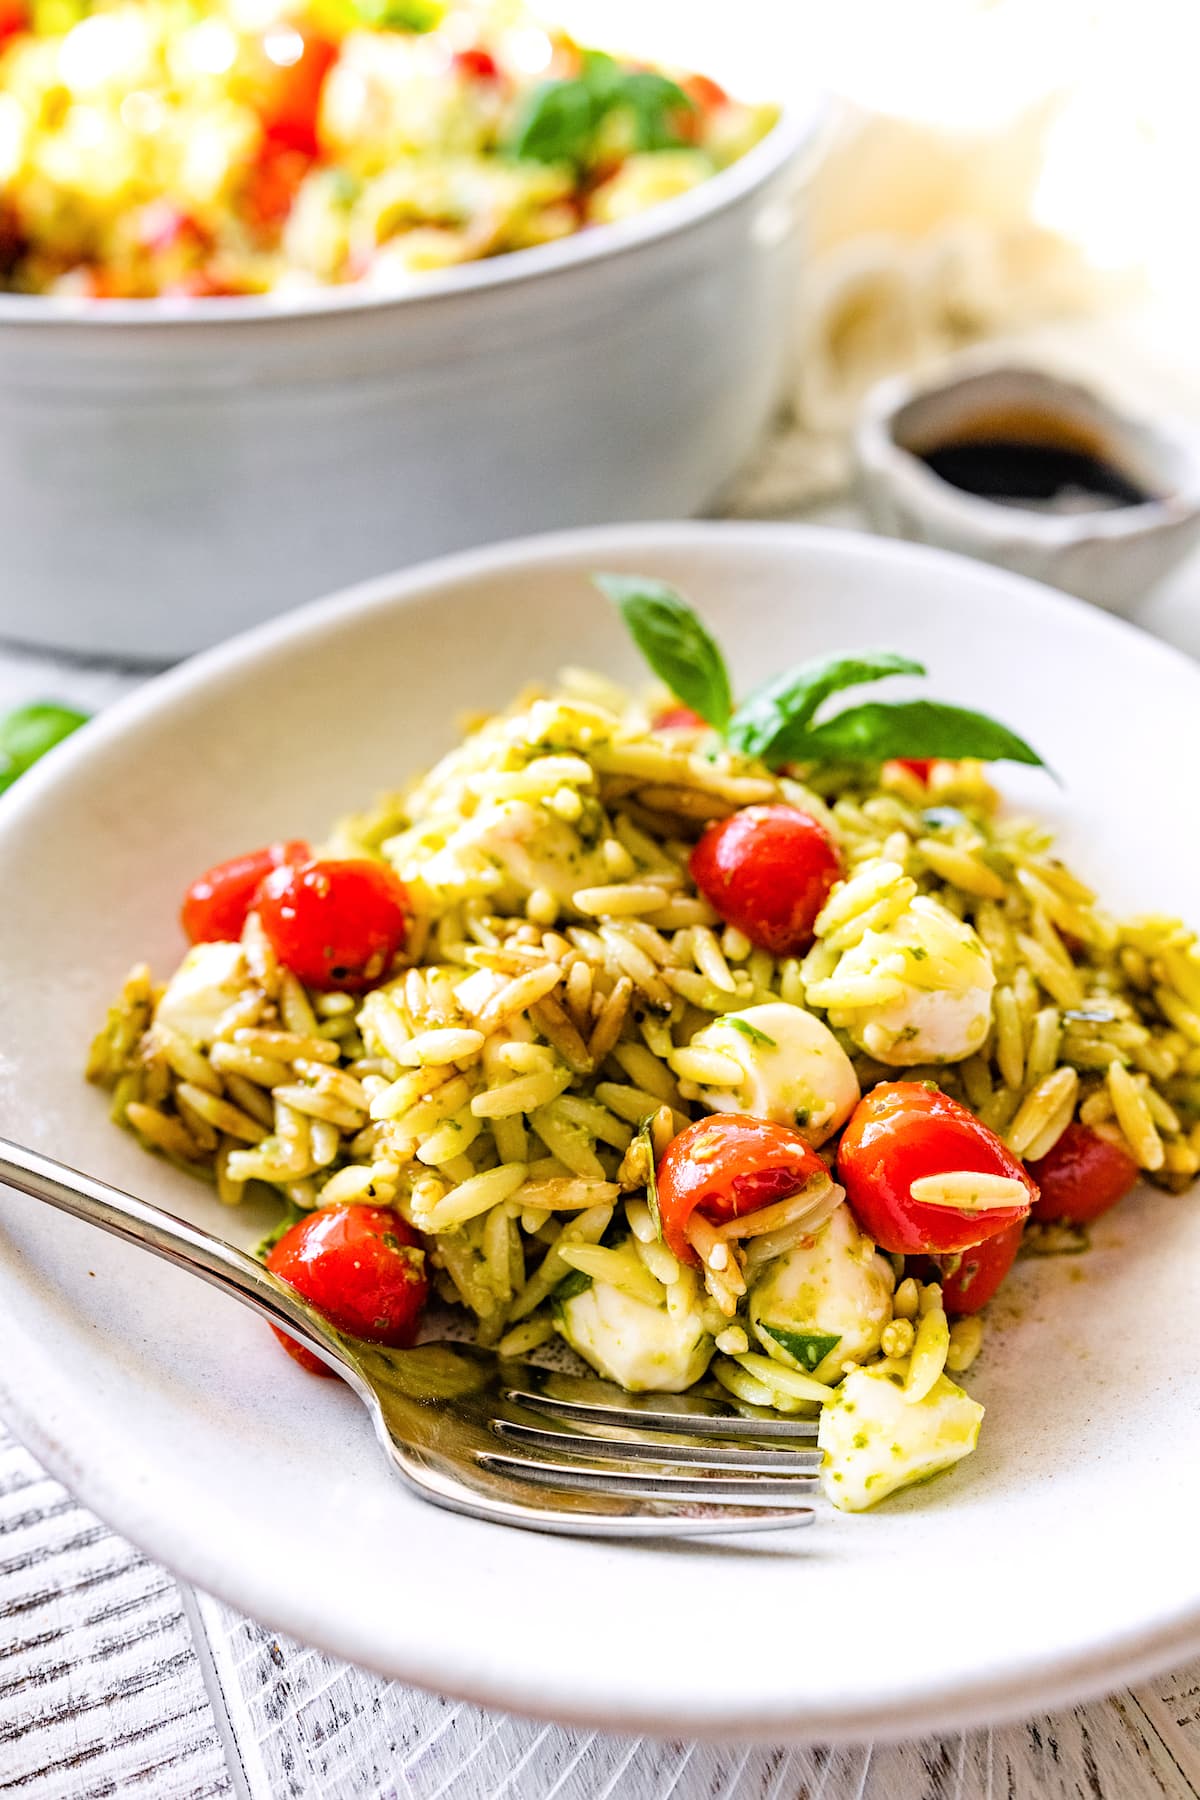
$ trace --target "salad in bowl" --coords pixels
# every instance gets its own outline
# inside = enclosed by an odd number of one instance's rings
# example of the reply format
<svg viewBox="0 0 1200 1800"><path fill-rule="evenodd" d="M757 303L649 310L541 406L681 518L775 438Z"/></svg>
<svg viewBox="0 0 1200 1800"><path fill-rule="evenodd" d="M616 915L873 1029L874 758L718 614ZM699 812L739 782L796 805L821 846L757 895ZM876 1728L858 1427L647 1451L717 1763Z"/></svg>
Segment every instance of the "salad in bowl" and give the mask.
<svg viewBox="0 0 1200 1800"><path fill-rule="evenodd" d="M991 717L928 698L846 700L853 690L925 671L897 652L860 652L786 669L736 703L720 649L680 594L647 577L599 577L663 686L647 699L580 669L517 697L507 712L466 720L461 743L415 783L336 825L326 845L281 841L209 869L188 888L181 917L192 946L164 986L136 967L91 1050L88 1075L111 1092L114 1119L232 1205L263 1189L278 1195L282 1216L261 1249L269 1264L344 1329L398 1346L414 1341L431 1295L457 1308L481 1341L515 1357L562 1344L630 1392L679 1392L709 1382L741 1409L818 1414L826 1492L851 1512L949 1468L975 1448L984 1409L961 1385L983 1344L983 1314L1019 1254L1081 1248L1089 1223L1145 1178L1182 1191L1200 1168L1200 952L1194 932L1164 916L1115 919L1059 857L1044 825L1006 811L986 769L999 761L1041 765L1033 747Z"/></svg>
<svg viewBox="0 0 1200 1800"><path fill-rule="evenodd" d="M740 103L709 77L614 58L541 24L512 0L208 0L5 0L0 7L0 289L114 299L261 294L359 282L385 291L404 290L423 274L568 237L593 225L621 221L691 189L745 154L775 123L775 109Z"/></svg>

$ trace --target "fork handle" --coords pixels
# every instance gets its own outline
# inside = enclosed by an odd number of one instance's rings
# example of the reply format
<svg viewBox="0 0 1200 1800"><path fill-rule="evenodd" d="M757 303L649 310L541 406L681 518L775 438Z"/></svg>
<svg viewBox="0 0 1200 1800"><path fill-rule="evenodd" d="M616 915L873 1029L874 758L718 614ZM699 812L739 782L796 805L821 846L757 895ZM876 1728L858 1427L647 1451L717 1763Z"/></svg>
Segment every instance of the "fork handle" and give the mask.
<svg viewBox="0 0 1200 1800"><path fill-rule="evenodd" d="M227 1242L139 1198L33 1150L0 1137L0 1182L106 1231L196 1275L250 1307L303 1344L343 1376L352 1370L334 1330L289 1286L247 1254Z"/></svg>

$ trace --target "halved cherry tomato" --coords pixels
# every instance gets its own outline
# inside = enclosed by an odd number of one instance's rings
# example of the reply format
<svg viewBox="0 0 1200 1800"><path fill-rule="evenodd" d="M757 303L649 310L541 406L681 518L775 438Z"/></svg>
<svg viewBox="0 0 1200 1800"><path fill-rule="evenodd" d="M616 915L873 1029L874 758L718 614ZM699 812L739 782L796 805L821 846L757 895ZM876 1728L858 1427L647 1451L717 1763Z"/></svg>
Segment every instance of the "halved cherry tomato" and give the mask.
<svg viewBox="0 0 1200 1800"><path fill-rule="evenodd" d="M837 1157L838 1174L860 1226L885 1252L943 1254L971 1248L1025 1221L1039 1192L1032 1178L999 1138L966 1108L936 1089L919 1082L895 1082L878 1085L860 1101L843 1134ZM918 1202L910 1194L914 1180L959 1171L988 1174L1020 1181L1028 1196L1021 1203L977 1211Z"/></svg>
<svg viewBox="0 0 1200 1800"><path fill-rule="evenodd" d="M740 930L753 944L779 956L794 955L811 944L815 921L842 870L841 858L822 825L809 814L789 805L750 806L707 828L691 855L689 867L695 884L724 921Z"/></svg>
<svg viewBox="0 0 1200 1800"><path fill-rule="evenodd" d="M1046 1156L1028 1165L1030 1173L1039 1185L1040 1197L1032 1213L1039 1221L1059 1221L1079 1225L1091 1222L1115 1205L1136 1184L1140 1169L1126 1151L1073 1120Z"/></svg>
<svg viewBox="0 0 1200 1800"><path fill-rule="evenodd" d="M263 882L255 903L264 930L281 963L309 987L359 992L383 978L406 937L409 906L405 887L388 867L366 859L312 861L301 867L282 866L272 871Z"/></svg>
<svg viewBox="0 0 1200 1800"><path fill-rule="evenodd" d="M424 1253L418 1237L394 1209L358 1203L345 1203L316 1210L294 1224L271 1249L266 1260L267 1268L287 1282L339 1329L368 1341L406 1348L415 1341L428 1291ZM318 1357L279 1329L271 1327L286 1351L304 1368L320 1376L334 1373Z"/></svg>
<svg viewBox="0 0 1200 1800"><path fill-rule="evenodd" d="M263 42L262 67L253 101L269 143L315 156L319 148L317 126L322 88L327 74L339 56L338 46L314 32L295 24L287 27L286 37L277 31L269 33ZM299 53L291 60L279 60L278 45L284 41L290 52L293 36L299 43Z"/></svg>
<svg viewBox="0 0 1200 1800"><path fill-rule="evenodd" d="M242 204L247 218L257 230L276 232L289 215L302 181L312 165L312 158L304 152L267 142L247 172Z"/></svg>
<svg viewBox="0 0 1200 1800"><path fill-rule="evenodd" d="M218 940L235 941L240 937L258 889L268 874L282 865L304 863L311 859L311 848L303 840L278 843L228 860L209 869L187 888L180 915L184 931L192 943Z"/></svg>
<svg viewBox="0 0 1200 1800"><path fill-rule="evenodd" d="M693 1212L717 1226L799 1193L816 1176L828 1181L828 1168L801 1134L788 1127L743 1115L722 1113L695 1122L671 1141L657 1168L657 1193L664 1240L676 1257L693 1266L700 1262L686 1234Z"/></svg>
<svg viewBox="0 0 1200 1800"><path fill-rule="evenodd" d="M654 715L651 721L651 730L661 731L681 729L692 730L705 729L706 722L692 709L680 703L664 709Z"/></svg>
<svg viewBox="0 0 1200 1800"><path fill-rule="evenodd" d="M1015 1261L1027 1221L1020 1219L997 1235L954 1256L934 1259L938 1266L936 1278L941 1282L944 1308L951 1317L978 1312L994 1295Z"/></svg>
<svg viewBox="0 0 1200 1800"><path fill-rule="evenodd" d="M499 79L500 71L495 59L487 50L477 46L462 49L456 52L453 58L453 66L459 73L472 80L479 81L493 81Z"/></svg>

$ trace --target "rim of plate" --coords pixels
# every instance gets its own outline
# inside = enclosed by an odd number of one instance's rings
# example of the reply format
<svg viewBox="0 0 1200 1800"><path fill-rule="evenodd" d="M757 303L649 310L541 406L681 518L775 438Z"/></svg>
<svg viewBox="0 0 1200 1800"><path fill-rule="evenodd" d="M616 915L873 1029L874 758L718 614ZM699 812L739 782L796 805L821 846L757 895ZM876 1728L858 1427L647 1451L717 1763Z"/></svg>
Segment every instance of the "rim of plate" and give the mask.
<svg viewBox="0 0 1200 1800"><path fill-rule="evenodd" d="M412 287L399 292L381 291L360 283L295 292L240 296L97 301L78 297L0 293L0 327L100 330L139 328L157 331L206 326L269 325L296 319L310 320L414 308L446 298L508 287L613 258L678 235L737 204L818 141L828 111L821 96L815 92L781 106L779 118L763 138L739 159L683 194L671 197L628 219L596 226L555 241L429 273Z"/></svg>
<svg viewBox="0 0 1200 1800"><path fill-rule="evenodd" d="M715 1714L708 1699L688 1714L657 1711L652 1696L637 1704L546 1704L513 1672L464 1680L452 1657L432 1660L415 1648L404 1658L373 1656L346 1619L309 1615L302 1594L229 1581L220 1553L187 1522L168 1515L144 1519L80 1419L74 1446L51 1435L40 1424L36 1393L14 1391L0 1364L0 1413L28 1449L92 1511L186 1581L304 1642L408 1684L453 1694L476 1704L567 1724L661 1735L841 1743L875 1737L885 1740L1005 1721L1093 1698L1184 1660L1200 1650L1200 1591L1145 1623L1109 1635L1066 1659L1031 1652L1019 1666L958 1677L952 1669L873 1701L854 1696L807 1716L794 1695ZM614 551L639 553L717 544L779 547L799 557L816 548L875 565L956 566L974 587L1089 618L1090 628L1194 678L1200 691L1200 672L1186 656L1125 621L1040 583L944 550L844 529L801 524L708 521L620 524L547 533L461 552L359 584L268 621L153 678L54 749L0 801L0 855L8 828L39 807L85 762L94 746L125 735L170 710L179 696L220 686L223 678L295 641L322 639L358 629L372 615L514 565L573 565Z"/></svg>

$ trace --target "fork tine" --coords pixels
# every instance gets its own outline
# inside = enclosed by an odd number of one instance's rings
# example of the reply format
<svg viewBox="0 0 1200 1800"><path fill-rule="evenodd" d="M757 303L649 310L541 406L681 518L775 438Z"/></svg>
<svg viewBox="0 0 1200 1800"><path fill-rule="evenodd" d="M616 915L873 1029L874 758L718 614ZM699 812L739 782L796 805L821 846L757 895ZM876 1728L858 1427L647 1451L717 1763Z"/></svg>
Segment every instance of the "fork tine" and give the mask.
<svg viewBox="0 0 1200 1800"><path fill-rule="evenodd" d="M778 1474L815 1473L820 1467L821 1453L814 1448L796 1451L701 1445L625 1435L540 1428L505 1419L495 1419L491 1426L496 1435L514 1444L589 1459L612 1458L668 1464L684 1463L707 1469L733 1472Z"/></svg>
<svg viewBox="0 0 1200 1800"><path fill-rule="evenodd" d="M586 1424L624 1426L647 1431L751 1440L759 1439L812 1440L816 1436L818 1420L808 1417L782 1417L747 1418L731 1412L709 1411L693 1400L687 1412L674 1412L567 1399L526 1389L505 1388L504 1399L531 1411Z"/></svg>
<svg viewBox="0 0 1200 1800"><path fill-rule="evenodd" d="M582 1462L565 1462L479 1451L476 1459L481 1466L498 1473L542 1485L600 1494L617 1495L638 1494L653 1499L737 1500L749 1506L793 1497L816 1482L813 1475L792 1475L778 1478L752 1474L736 1477L681 1474L626 1467L611 1462L593 1468Z"/></svg>

